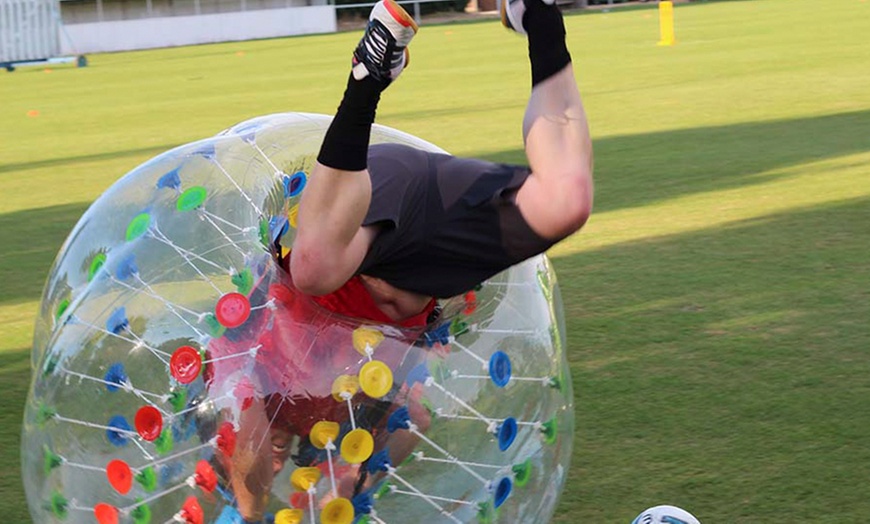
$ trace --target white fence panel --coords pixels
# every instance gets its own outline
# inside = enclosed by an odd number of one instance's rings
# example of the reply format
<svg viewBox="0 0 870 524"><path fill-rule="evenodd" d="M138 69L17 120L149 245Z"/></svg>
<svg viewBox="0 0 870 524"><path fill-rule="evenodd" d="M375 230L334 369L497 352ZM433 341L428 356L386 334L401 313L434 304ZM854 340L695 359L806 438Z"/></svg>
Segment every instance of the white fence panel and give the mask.
<svg viewBox="0 0 870 524"><path fill-rule="evenodd" d="M60 52L59 31L60 27L59 4L56 0L0 0L0 63L44 59L57 56Z"/></svg>

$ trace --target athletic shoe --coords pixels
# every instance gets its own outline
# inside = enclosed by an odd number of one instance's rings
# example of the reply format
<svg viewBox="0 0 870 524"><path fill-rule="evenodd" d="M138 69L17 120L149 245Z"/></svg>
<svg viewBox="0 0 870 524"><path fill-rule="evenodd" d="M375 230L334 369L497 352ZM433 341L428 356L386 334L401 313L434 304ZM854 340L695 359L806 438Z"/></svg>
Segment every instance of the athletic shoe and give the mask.
<svg viewBox="0 0 870 524"><path fill-rule="evenodd" d="M352 72L355 79L360 80L370 75L378 81L388 84L396 79L409 62L409 53L407 47L419 28L413 18L394 0L381 0L373 7L365 33L354 52Z"/></svg>
<svg viewBox="0 0 870 524"><path fill-rule="evenodd" d="M526 1L533 2L540 1L547 5L554 5L555 0L501 0L501 7L500 7L502 23L505 27L518 33L524 35L528 34L523 25L523 17L526 11Z"/></svg>

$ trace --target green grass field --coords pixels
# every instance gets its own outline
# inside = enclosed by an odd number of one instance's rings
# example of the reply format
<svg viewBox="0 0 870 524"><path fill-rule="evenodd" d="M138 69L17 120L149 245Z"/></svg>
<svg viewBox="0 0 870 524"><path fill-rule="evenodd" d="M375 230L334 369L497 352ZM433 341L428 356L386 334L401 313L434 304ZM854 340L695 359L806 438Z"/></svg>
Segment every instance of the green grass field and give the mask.
<svg viewBox="0 0 870 524"><path fill-rule="evenodd" d="M659 48L656 12L652 7L568 16L569 41L592 127L596 158L596 211L585 230L552 250L564 295L575 389L577 428L574 459L556 522L628 522L644 507L665 503L686 507L706 523L861 523L870 512L870 185L870 1L861 0L756 0L694 3L676 8L678 46ZM88 68L26 69L0 76L0 459L0 521L29 522L19 472L19 425L29 381L29 343L44 277L62 241L89 203L126 171L170 147L211 135L246 118L281 111L333 112L340 97L356 33L92 56ZM412 67L383 98L378 121L432 141L457 154L522 163L520 122L530 83L523 41L493 22L424 26L413 45Z"/></svg>

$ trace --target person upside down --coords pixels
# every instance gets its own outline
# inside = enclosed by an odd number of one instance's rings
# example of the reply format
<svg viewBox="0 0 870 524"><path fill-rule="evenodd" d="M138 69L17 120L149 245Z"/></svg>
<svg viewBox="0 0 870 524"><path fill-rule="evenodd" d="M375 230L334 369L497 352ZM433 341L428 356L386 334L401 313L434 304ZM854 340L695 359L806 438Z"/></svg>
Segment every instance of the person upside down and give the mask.
<svg viewBox="0 0 870 524"><path fill-rule="evenodd" d="M237 450L226 466L239 511L246 522L261 522L272 480L290 457L289 443L293 434L305 439L315 422L347 414L346 408L332 398L331 384L319 384L304 375L318 366L340 367L354 364L329 349L329 323L342 324L333 318L311 332L293 332L305 323L281 320L280 316L306 315L303 304L315 304L320 311L404 328L403 341L423 333L429 319L437 314L437 299L458 296L509 267L541 253L581 228L591 214L593 198L591 139L566 40L563 16L551 0L502 0L502 22L508 29L527 36L532 86L522 125L527 166L507 165L429 152L398 144L370 144L371 129L382 92L403 72L409 61L409 45L418 28L411 16L393 0L381 0L372 9L367 27L354 53L346 90L326 134L299 207L296 237L288 260L282 261L291 282L271 287L267 293L283 308L262 347L279 348L291 340L293 347L270 364L273 374L257 379L274 382L272 391L291 391L294 384L310 384L306 394L295 399L292 393L258 400L240 413ZM426 425L429 415L415 399L416 393L406 385L393 393L415 411L411 417ZM404 348L383 349L390 367L412 366L416 361ZM363 400L361 416L382 422L392 408ZM399 461L417 445L411 440L389 451ZM318 463L311 449L292 458L297 464ZM273 451L263 452L263 435L271 435ZM257 358L271 354L262 350Z"/></svg>

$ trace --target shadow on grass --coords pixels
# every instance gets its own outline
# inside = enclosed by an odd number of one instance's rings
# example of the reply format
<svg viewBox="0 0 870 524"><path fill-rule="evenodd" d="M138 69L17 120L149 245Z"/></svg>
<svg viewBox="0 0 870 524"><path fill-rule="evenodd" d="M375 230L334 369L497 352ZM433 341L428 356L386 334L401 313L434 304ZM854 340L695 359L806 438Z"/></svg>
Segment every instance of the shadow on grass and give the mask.
<svg viewBox="0 0 870 524"><path fill-rule="evenodd" d="M62 167L67 165L85 162L95 162L120 158L133 157L140 156L146 154L158 154L169 150L180 144L165 144L163 145L118 151L91 154L39 160L39 161L4 164L0 164L0 175L9 172L21 172L29 170L50 167Z"/></svg>
<svg viewBox="0 0 870 524"><path fill-rule="evenodd" d="M812 117L664 131L645 134L610 137L594 140L596 192L596 211L635 207L690 194L731 189L770 181L790 174L781 171L801 164L870 151L870 110ZM483 156L492 161L523 164L526 160L523 150L511 150Z"/></svg>
<svg viewBox="0 0 870 524"><path fill-rule="evenodd" d="M48 271L62 243L89 205L81 203L19 211L0 215L0 243L3 247L0 257L0 304L39 300Z"/></svg>
<svg viewBox="0 0 870 524"><path fill-rule="evenodd" d="M661 500L693 509L702 522L781 522L783 515L825 514L834 522L858 521L870 511L870 500L860 494L870 473L870 450L864 446L870 415L865 403L870 388L870 361L866 349L870 336L870 267L866 239L870 237L870 198L864 197L749 220L697 232L618 245L554 258L565 305L572 370L574 374L578 425L575 458L558 522L592 521L629 522L639 510Z"/></svg>
<svg viewBox="0 0 870 524"><path fill-rule="evenodd" d="M0 396L3 400L0 410L0 472L0 513L3 522L14 523L30 522L21 483L20 466L20 438L21 424L30 377L29 368L30 363L29 348L0 352Z"/></svg>

